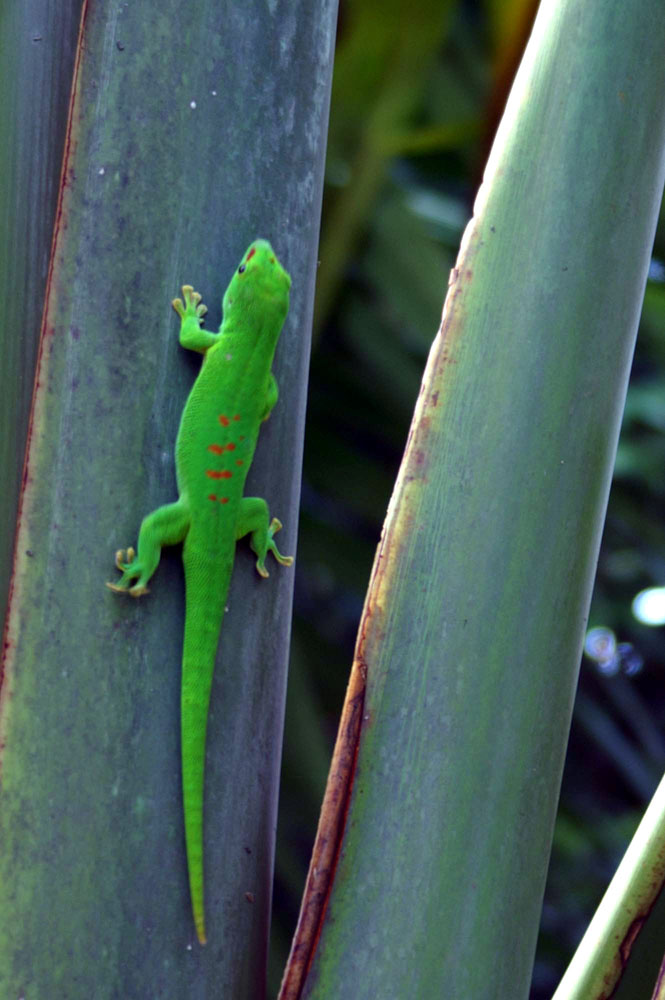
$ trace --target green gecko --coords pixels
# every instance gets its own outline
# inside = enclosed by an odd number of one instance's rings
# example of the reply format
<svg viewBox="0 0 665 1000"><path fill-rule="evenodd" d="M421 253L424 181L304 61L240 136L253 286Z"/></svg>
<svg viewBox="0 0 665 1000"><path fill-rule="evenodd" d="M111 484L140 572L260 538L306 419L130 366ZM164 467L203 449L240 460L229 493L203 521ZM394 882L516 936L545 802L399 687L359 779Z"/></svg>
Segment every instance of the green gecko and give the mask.
<svg viewBox="0 0 665 1000"><path fill-rule="evenodd" d="M278 552L273 536L282 526L277 518L271 519L264 499L243 496L244 483L253 457L261 423L268 418L278 398L277 384L271 369L275 349L288 310L291 279L266 240L257 240L249 246L223 297L223 320L218 334L201 327L207 309L191 286L182 286L183 301L177 298L171 303L181 319L179 341L183 347L203 353L203 363L184 408L174 450L179 500L154 510L140 524L137 555L132 548L116 552L116 565L123 573L118 582L107 584L112 590L138 597L148 592L147 585L158 565L162 546L183 542L186 606L182 667L181 712L182 781L187 862L194 923L200 944L205 944L203 853L203 798L206 728L213 669L237 540L248 534L257 559L255 568L262 577L269 576L264 563L269 550L283 566L294 561Z"/></svg>

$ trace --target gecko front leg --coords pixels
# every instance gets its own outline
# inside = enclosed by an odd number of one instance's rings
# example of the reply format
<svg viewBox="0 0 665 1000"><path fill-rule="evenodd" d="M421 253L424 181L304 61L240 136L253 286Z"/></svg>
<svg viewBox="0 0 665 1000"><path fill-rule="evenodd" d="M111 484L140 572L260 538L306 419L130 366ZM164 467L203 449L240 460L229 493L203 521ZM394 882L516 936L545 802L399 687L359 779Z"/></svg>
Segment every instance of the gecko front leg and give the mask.
<svg viewBox="0 0 665 1000"><path fill-rule="evenodd" d="M200 327L208 308L201 302L201 295L189 285L183 285L182 290L183 300L176 298L172 300L172 306L181 318L181 326L179 336L179 341L182 347L204 353L218 341L219 335L206 330Z"/></svg>

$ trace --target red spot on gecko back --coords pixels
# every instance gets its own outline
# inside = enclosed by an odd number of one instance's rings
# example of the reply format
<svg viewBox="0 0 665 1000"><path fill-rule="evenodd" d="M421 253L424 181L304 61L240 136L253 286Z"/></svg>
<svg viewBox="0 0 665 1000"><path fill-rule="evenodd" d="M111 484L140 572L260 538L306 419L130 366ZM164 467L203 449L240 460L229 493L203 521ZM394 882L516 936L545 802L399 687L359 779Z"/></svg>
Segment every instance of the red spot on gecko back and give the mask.
<svg viewBox="0 0 665 1000"><path fill-rule="evenodd" d="M256 252L256 248L254 246L248 253L246 258L246 262L250 262L248 261L253 257Z"/></svg>
<svg viewBox="0 0 665 1000"><path fill-rule="evenodd" d="M222 470L207 469L205 475L212 479L228 479L232 477L232 472L228 470Z"/></svg>
<svg viewBox="0 0 665 1000"><path fill-rule="evenodd" d="M239 414L235 414L232 419L235 421L239 421L241 418Z"/></svg>
<svg viewBox="0 0 665 1000"><path fill-rule="evenodd" d="M219 500L220 503L225 504L229 502L229 498L227 497L223 497L219 498Z"/></svg>
<svg viewBox="0 0 665 1000"><path fill-rule="evenodd" d="M216 444L211 444L207 446L207 450L214 454L219 455L223 453L224 449L223 447Z"/></svg>
<svg viewBox="0 0 665 1000"><path fill-rule="evenodd" d="M231 442L226 445L226 449L230 451L234 451L236 447L235 443Z"/></svg>
<svg viewBox="0 0 665 1000"><path fill-rule="evenodd" d="M214 494L209 494L208 497L208 499L214 502L218 501L217 500L217 496Z"/></svg>
<svg viewBox="0 0 665 1000"><path fill-rule="evenodd" d="M234 463L238 466L242 466L244 463L244 461L239 459Z"/></svg>
<svg viewBox="0 0 665 1000"><path fill-rule="evenodd" d="M218 417L219 421L222 426L227 427L230 423L229 419L226 415L222 414L221 413Z"/></svg>

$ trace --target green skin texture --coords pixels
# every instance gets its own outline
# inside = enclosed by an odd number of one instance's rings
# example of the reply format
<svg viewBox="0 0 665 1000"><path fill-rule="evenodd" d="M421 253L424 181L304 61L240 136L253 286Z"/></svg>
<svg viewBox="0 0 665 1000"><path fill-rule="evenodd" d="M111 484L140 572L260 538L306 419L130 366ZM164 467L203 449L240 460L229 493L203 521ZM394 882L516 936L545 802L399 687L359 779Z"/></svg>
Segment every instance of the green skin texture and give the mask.
<svg viewBox="0 0 665 1000"><path fill-rule="evenodd" d="M147 584L158 565L162 546L183 542L186 606L182 668L181 719L182 775L185 835L191 899L198 941L205 944L203 854L203 799L206 731L211 684L223 614L233 566L236 540L248 534L260 576L268 577L264 562L269 551L282 565L291 565L293 558L280 555L272 536L282 527L277 518L271 519L264 499L243 496L244 484L253 457L261 423L267 419L278 398L277 384L271 370L275 349L288 309L291 280L266 240L257 240L249 246L223 297L223 320L218 334L200 328L206 308L190 285L182 288L184 302L176 298L172 304L181 319L180 345L203 354L203 363L183 411L175 448L175 459L179 500L152 511L141 524L136 555L132 548L116 553L116 565L123 573L119 581L108 585L112 590L137 597L147 592Z"/></svg>

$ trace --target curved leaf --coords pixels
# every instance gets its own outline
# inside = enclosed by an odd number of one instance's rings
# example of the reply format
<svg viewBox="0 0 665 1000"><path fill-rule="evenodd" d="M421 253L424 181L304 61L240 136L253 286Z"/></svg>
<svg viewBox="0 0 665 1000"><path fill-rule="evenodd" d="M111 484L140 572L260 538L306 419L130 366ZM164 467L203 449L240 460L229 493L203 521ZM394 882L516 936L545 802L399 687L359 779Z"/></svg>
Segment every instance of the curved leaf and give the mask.
<svg viewBox="0 0 665 1000"><path fill-rule="evenodd" d="M354 781L344 837L332 887L309 883L328 902L325 917L313 930L316 950L301 993L305 997L524 997L528 994L540 907L581 647L626 386L664 176L665 9L631 2L621 6L567 1L543 3L495 142L484 182L452 278L440 333L434 343L367 597L350 691L357 700L365 668L367 683ZM319 830L319 843L335 832L330 823Z"/></svg>

